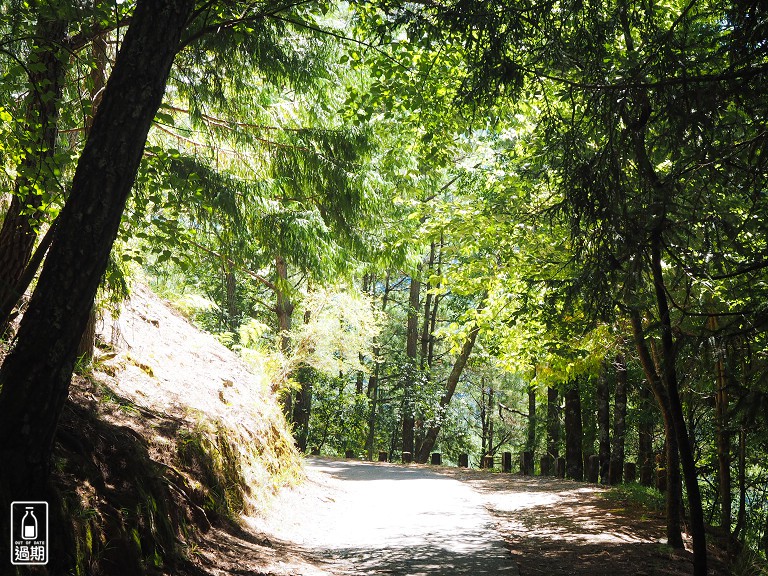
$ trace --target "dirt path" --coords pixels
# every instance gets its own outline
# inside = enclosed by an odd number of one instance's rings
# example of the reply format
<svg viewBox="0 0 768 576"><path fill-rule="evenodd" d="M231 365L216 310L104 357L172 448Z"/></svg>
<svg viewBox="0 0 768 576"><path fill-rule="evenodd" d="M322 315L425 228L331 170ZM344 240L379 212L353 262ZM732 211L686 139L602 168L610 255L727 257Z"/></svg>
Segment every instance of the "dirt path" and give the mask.
<svg viewBox="0 0 768 576"><path fill-rule="evenodd" d="M301 550L313 557L325 573L337 575L440 576L446 575L597 576L683 576L692 573L691 554L687 551L674 551L663 545L664 526L662 515L625 506L624 502L607 498L604 487L548 478L534 478L461 469L310 459L307 466L308 482L300 489L284 493L270 518L252 520L252 529L270 534L293 550ZM725 576L728 572L713 554L710 559L711 575ZM311 574L300 570L291 573L298 575Z"/></svg>
<svg viewBox="0 0 768 576"><path fill-rule="evenodd" d="M407 467L356 462L309 459L307 468L311 490L291 495L281 503L278 513L261 529L267 529L280 539L294 542L299 546L337 564L336 574L377 574L397 576L500 575L516 576L518 572L503 538L495 531L493 519L485 508L485 498L465 483L422 467Z"/></svg>

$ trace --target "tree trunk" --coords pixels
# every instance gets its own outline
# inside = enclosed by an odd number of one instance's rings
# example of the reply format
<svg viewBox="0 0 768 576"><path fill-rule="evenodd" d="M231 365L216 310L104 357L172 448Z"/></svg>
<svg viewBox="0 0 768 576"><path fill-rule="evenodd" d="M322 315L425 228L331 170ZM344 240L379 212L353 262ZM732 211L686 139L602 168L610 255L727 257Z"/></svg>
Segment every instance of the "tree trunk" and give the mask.
<svg viewBox="0 0 768 576"><path fill-rule="evenodd" d="M488 387L488 408L487 413L488 423L487 430L488 434L487 443L487 449L486 456L494 456L494 420L495 398L495 392L493 387Z"/></svg>
<svg viewBox="0 0 768 576"><path fill-rule="evenodd" d="M417 459L418 462L426 462L429 455L433 449L442 424L441 419L455 392L456 388L476 341L480 329L477 325L472 328L463 344L460 352L456 359L446 382L446 386L439 403L439 416L437 421L428 430L423 441L420 452Z"/></svg>
<svg viewBox="0 0 768 576"><path fill-rule="evenodd" d="M639 358L649 385L658 403L663 419L666 443L666 488L665 496L666 500L667 542L669 546L680 549L684 547L681 528L682 500L679 454L671 413L670 403L666 389L663 385L657 372L646 342L638 310L631 310L630 316L634 338Z"/></svg>
<svg viewBox="0 0 768 576"><path fill-rule="evenodd" d="M409 292L409 305L407 319L406 352L406 375L404 383L403 398L402 439L402 451L414 454L415 444L414 440L415 410L414 394L418 376L417 364L418 344L418 324L420 289L422 283L411 276Z"/></svg>
<svg viewBox="0 0 768 576"><path fill-rule="evenodd" d="M15 290L8 294L5 299L0 305L0 319L5 319L0 321L0 337L4 336L9 324L13 319L12 312L18 301L17 295L23 294L28 288L35 276L46 255L52 241L57 228L58 218L51 223L51 225L45 235L35 250L22 275L16 285Z"/></svg>
<svg viewBox="0 0 768 576"><path fill-rule="evenodd" d="M420 369L423 372L429 368L431 364L431 358L429 355L429 345L431 337L430 326L430 321L432 313L432 308L434 296L429 290L429 284L427 284L427 293L425 298L424 311L424 316L420 339ZM436 244L433 241L431 244L429 260L427 264L427 272L426 277L429 278L434 265Z"/></svg>
<svg viewBox="0 0 768 576"><path fill-rule="evenodd" d="M290 331L292 323L292 314L295 307L293 303L287 295L288 283L288 276L287 263L282 256L278 255L275 257L276 283L276 305L275 310L277 315L278 327L280 334L280 349L282 354L287 358L291 352ZM293 413L292 406L293 396L292 392L288 387L281 392L279 399L284 414L290 423Z"/></svg>
<svg viewBox="0 0 768 576"><path fill-rule="evenodd" d="M427 353L427 366L433 366L435 340L435 336L437 317L439 306L441 299L440 295L436 294L434 297L432 306L429 330L429 337ZM444 240L442 233L437 255L437 274L438 280L436 288L440 288L440 283L439 279L442 273L442 259Z"/></svg>
<svg viewBox="0 0 768 576"><path fill-rule="evenodd" d="M485 456L487 455L487 448L488 444L487 440L488 436L488 421L487 412L486 391L485 380L482 376L480 389L481 393L480 400L481 438L481 458L480 456L481 467L484 467Z"/></svg>
<svg viewBox="0 0 768 576"><path fill-rule="evenodd" d="M651 243L651 265L654 287L659 315L661 336L661 376L669 395L671 412L688 498L690 521L690 530L693 542L694 562L694 576L707 576L707 553L702 502L693 452L685 420L679 393L676 369L676 354L661 261L661 242L660 231L655 231Z"/></svg>
<svg viewBox="0 0 768 576"><path fill-rule="evenodd" d="M368 430L367 443L368 459L372 461L375 448L375 434L379 392L379 379L381 364L377 361L375 365L373 374L369 378L367 388L367 395L370 399L370 409L368 419ZM382 311L386 311L390 288L390 277L388 272L385 279L384 290L382 297ZM378 358L380 350L378 344L373 348L374 358ZM375 282L371 281L370 285L375 296ZM391 455L392 449L389 452Z"/></svg>
<svg viewBox="0 0 768 576"><path fill-rule="evenodd" d="M615 359L616 373L616 383L614 403L613 442L610 462L609 477L609 481L611 485L615 485L620 484L623 480L623 475L625 451L626 422L627 404L627 382L628 376L626 363L623 354L618 354Z"/></svg>
<svg viewBox="0 0 768 576"><path fill-rule="evenodd" d="M238 326L238 321L239 313L237 295L237 278L234 270L229 263L226 263L225 285L226 295L227 323L227 330L234 332Z"/></svg>
<svg viewBox="0 0 768 576"><path fill-rule="evenodd" d="M608 381L605 365L601 370L598 377L596 393L597 397L597 414L598 434L599 452L598 456L599 466L599 476L601 483L605 484L609 483L609 467L611 463L610 413L610 397Z"/></svg>
<svg viewBox="0 0 768 576"><path fill-rule="evenodd" d="M565 394L565 426L566 448L566 473L569 478L579 481L582 481L584 477L584 469L582 443L583 430L582 425L581 403L578 379L573 379L568 385Z"/></svg>
<svg viewBox="0 0 768 576"><path fill-rule="evenodd" d="M69 56L64 47L67 28L67 22L57 18L51 20L41 15L36 27L35 36L36 43L29 58L30 84L31 88L26 104L25 132L30 134L30 141L24 144L29 151L21 163L19 174L16 179L11 203L0 227L0 302L4 303L8 300L12 302L7 313L0 317L0 337L4 333L8 325L13 307L22 295L19 291L19 282L28 264L34 248L43 215L40 211L43 199L35 187L50 193L56 182L54 159L58 129L59 107L62 95L66 63Z"/></svg>
<svg viewBox="0 0 768 576"><path fill-rule="evenodd" d="M145 1L139 0L75 173L70 196L60 215L58 229L36 288L17 335L17 343L0 370L0 460L15 464L3 467L0 479L0 501L41 499L50 471L52 446L58 420L66 399L77 347L118 230L125 203L134 182L152 120L162 100L168 75L184 28L194 2L190 0Z"/></svg>
<svg viewBox="0 0 768 576"><path fill-rule="evenodd" d="M536 447L536 390L533 386L529 386L528 391L528 411L527 428L526 451L533 453Z"/></svg>
<svg viewBox="0 0 768 576"><path fill-rule="evenodd" d="M91 112L85 117L85 135L89 134L92 127L94 117L103 94L103 90L106 84L107 48L106 36L101 35L92 40L92 54L95 65L91 72L90 76L92 83L90 91L91 103ZM78 347L77 356L82 366L88 365L93 358L93 353L96 342L96 325L98 318L98 311L95 300L92 305L87 324Z"/></svg>
<svg viewBox="0 0 768 576"><path fill-rule="evenodd" d="M734 530L734 538L738 540L745 525L746 517L746 493L747 489L746 480L746 430L742 427L739 431L738 475L739 495L739 502L736 526Z"/></svg>
<svg viewBox="0 0 768 576"><path fill-rule="evenodd" d="M311 367L303 365L297 369L296 376L299 386L293 404L293 412L294 434L296 444L300 451L306 452L309 433L309 426L311 413L312 397L312 383L314 371Z"/></svg>
<svg viewBox="0 0 768 576"><path fill-rule="evenodd" d="M653 486L654 463L653 444L654 422L653 406L650 400L650 388L646 385L642 385L639 390L640 420L638 424L638 462L640 469L640 484L646 486Z"/></svg>
<svg viewBox="0 0 768 576"><path fill-rule="evenodd" d="M374 369L374 373L369 377L368 386L368 396L370 399L370 409L368 419L368 432L366 446L369 460L373 459L374 450L376 422L378 403L378 379L380 366L378 362Z"/></svg>
<svg viewBox="0 0 768 576"><path fill-rule="evenodd" d="M716 387L715 394L715 422L718 468L718 484L720 500L720 525L726 536L730 536L731 532L732 516L731 510L732 498L730 460L730 450L731 436L729 428L728 415L729 404L727 376L725 362L725 348L717 338L713 337L713 349ZM714 332L718 327L717 317L710 315L709 326Z"/></svg>
<svg viewBox="0 0 768 576"><path fill-rule="evenodd" d="M558 390L555 388L549 387L547 397L547 451L553 462L559 457L560 427L560 406Z"/></svg>

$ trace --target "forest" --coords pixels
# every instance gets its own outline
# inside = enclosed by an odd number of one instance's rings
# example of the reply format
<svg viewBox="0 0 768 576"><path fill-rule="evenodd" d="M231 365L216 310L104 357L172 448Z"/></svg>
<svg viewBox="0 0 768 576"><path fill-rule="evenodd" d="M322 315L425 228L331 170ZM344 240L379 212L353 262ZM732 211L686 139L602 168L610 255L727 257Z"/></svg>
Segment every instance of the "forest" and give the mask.
<svg viewBox="0 0 768 576"><path fill-rule="evenodd" d="M561 461L567 478L587 481L593 467L604 485L629 481L664 495L667 543L682 548L684 532L692 538L695 576L707 575L707 542L716 541L735 559L747 557L764 572L768 553L768 275L768 10L764 2L696 0L351 1L127 0L113 2L4 0L0 4L0 327L4 357L0 376L0 502L45 499L54 463L53 448L72 373L92 361L96 319L116 312L136 282L146 283L246 360L266 371L301 452L427 462L435 451L452 466L466 453L471 467L500 467L503 451L536 474L553 473Z"/></svg>

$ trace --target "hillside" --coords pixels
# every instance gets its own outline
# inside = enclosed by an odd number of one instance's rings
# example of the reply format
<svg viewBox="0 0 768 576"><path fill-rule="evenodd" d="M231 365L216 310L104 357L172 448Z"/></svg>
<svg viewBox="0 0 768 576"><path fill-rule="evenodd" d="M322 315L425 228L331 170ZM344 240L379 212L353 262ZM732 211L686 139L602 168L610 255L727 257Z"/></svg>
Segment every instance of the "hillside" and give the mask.
<svg viewBox="0 0 768 576"><path fill-rule="evenodd" d="M255 573L290 574L303 559L264 536L242 530L241 515L264 513L281 487L295 482L302 476L302 465L277 404L263 375L254 374L237 356L211 336L200 331L147 288L138 285L117 320L106 319L97 326L99 349L91 367L75 376L57 439L57 469L54 480L62 496L63 521L71 523L78 540L52 553L53 564L76 565L77 573L116 575L150 573L226 574L230 550L237 550L239 567L249 562ZM242 547L248 547L246 563Z"/></svg>

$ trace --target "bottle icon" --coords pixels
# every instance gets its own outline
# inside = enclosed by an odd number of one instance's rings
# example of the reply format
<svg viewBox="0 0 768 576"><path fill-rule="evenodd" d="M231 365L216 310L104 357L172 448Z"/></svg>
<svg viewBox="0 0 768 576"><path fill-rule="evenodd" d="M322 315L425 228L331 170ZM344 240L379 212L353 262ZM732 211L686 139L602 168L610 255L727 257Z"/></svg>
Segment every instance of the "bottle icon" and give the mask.
<svg viewBox="0 0 768 576"><path fill-rule="evenodd" d="M21 525L22 529L22 538L26 540L33 540L37 538L38 526L37 519L34 514L33 507L25 507L26 511L22 519Z"/></svg>

